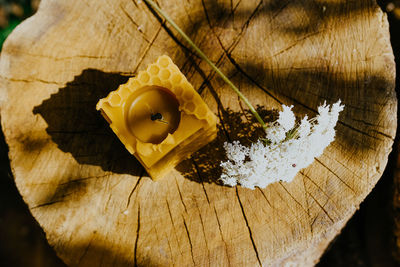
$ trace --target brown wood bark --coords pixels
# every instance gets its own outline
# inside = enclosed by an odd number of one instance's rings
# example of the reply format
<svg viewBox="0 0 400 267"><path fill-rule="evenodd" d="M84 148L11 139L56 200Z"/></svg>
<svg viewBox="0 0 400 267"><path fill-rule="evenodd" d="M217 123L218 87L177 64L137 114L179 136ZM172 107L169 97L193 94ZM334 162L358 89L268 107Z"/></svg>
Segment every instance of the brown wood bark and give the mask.
<svg viewBox="0 0 400 267"><path fill-rule="evenodd" d="M292 183L276 183L264 189L251 190L221 186L217 182L223 141L246 137L255 138L254 127L247 122L238 99L205 63L189 52L185 44L170 27L142 2L125 0L93 0L77 1L43 0L38 13L17 27L5 43L0 60L1 90L1 117L4 134L10 150L9 157L17 186L34 216L43 228L51 245L65 262L72 266L177 265L244 266L294 264L305 266L314 264L332 239L337 234L378 180L386 164L395 134L397 101L394 91L394 65L386 17L373 1L306 1L216 0L190 1L163 0L158 2L211 58L265 114L283 104L294 104L297 116L314 115L319 104L326 100L331 104L341 98L346 107L337 126L337 138L310 167L301 171ZM169 177L154 183L138 163L122 146L95 109L97 101L162 54L169 55L193 84L220 119L220 129L218 139L178 166Z"/></svg>

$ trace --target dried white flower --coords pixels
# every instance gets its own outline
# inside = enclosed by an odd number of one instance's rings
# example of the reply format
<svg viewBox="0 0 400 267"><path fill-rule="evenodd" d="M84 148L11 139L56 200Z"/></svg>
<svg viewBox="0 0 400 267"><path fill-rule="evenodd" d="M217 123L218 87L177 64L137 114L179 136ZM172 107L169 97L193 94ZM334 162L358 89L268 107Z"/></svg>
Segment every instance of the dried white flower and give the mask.
<svg viewBox="0 0 400 267"><path fill-rule="evenodd" d="M256 186L263 188L272 183L279 181L291 182L300 170L307 167L313 162L315 157L319 157L327 146L334 140L335 134L334 128L338 120L339 113L343 110L344 106L339 101L331 106L324 104L318 108L318 115L310 121L306 115L301 121L297 128L293 129L295 122L295 116L290 107L283 105L283 111L279 113L279 118L270 127L266 129L266 138L269 142L258 141L257 143L253 143L250 148L241 145L239 141L235 141L231 144L226 142L224 146L229 161L220 163L223 170L220 180L221 179L224 184L232 186L239 184L244 187L252 189Z"/></svg>
<svg viewBox="0 0 400 267"><path fill-rule="evenodd" d="M272 142L273 143L279 143L285 139L286 137L286 132L287 132L282 126L278 125L274 125L266 129L266 138Z"/></svg>
<svg viewBox="0 0 400 267"><path fill-rule="evenodd" d="M291 110L293 107L293 105L289 107L285 105L282 105L283 111L279 112L279 117L277 121L277 123L281 126L287 131L291 130L294 127L295 123L295 116L293 112Z"/></svg>

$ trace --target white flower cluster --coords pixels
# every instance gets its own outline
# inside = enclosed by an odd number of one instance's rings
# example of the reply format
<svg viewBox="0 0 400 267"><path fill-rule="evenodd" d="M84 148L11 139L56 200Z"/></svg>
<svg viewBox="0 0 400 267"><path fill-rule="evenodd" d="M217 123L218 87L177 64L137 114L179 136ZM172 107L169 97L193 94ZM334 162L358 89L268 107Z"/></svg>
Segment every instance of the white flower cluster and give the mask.
<svg viewBox="0 0 400 267"><path fill-rule="evenodd" d="M298 172L312 163L315 157L320 156L328 145L334 140L335 134L334 128L338 120L339 113L343 110L344 106L339 101L331 106L324 104L318 108L318 115L310 121L306 115L297 127L295 127L295 116L290 107L283 105L283 111L279 112L279 118L266 129L266 139L262 139L248 147L242 146L238 140L231 143L225 142L224 147L229 161L220 163L223 170L223 172L220 178L225 185L234 186L238 184L244 187L252 189L256 186L262 188L264 188L270 184L279 181L291 182Z"/></svg>

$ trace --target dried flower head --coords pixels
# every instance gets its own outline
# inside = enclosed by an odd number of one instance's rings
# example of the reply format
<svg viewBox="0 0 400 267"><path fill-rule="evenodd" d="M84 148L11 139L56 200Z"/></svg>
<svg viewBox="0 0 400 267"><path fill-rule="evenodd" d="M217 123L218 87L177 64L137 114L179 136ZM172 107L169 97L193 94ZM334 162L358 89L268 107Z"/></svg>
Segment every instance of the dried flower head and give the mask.
<svg viewBox="0 0 400 267"><path fill-rule="evenodd" d="M279 181L291 182L300 170L307 167L313 162L315 157L319 157L327 146L334 140L335 134L334 128L338 120L339 113L343 110L344 106L339 101L331 106L324 104L318 108L318 115L314 118L309 120L307 116L302 119L297 127L295 127L295 116L290 107L283 105L283 110L279 114L279 118L266 129L266 139L260 139L249 147L242 146L239 141L224 144L228 161L220 163L223 171L220 178L224 184L232 186L239 184L244 187L252 189L256 186L264 188L270 184Z"/></svg>

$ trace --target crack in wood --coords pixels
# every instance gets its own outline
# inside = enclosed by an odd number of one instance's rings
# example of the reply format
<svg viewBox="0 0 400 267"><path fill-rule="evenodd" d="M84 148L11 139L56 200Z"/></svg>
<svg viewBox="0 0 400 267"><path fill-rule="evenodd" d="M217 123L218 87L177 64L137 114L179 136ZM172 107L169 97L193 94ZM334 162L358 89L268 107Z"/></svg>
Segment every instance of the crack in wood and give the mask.
<svg viewBox="0 0 400 267"><path fill-rule="evenodd" d="M132 1L135 6L135 7L139 9L139 7L137 3L136 4L136 0L132 0Z"/></svg>
<svg viewBox="0 0 400 267"><path fill-rule="evenodd" d="M132 196L139 184L143 176L145 171L143 167L142 166L142 171L138 179L130 193L128 197L127 204L126 203L126 208L128 208L130 203L131 199Z"/></svg>
<svg viewBox="0 0 400 267"><path fill-rule="evenodd" d="M187 208L185 203L184 203L182 194L180 190L180 188L176 179L176 178L175 176L175 181L178 191L181 202L183 205L185 211L187 214Z"/></svg>
<svg viewBox="0 0 400 267"><path fill-rule="evenodd" d="M273 211L275 211L275 212L281 221L287 225L289 225L289 223L280 215L280 211L273 206L264 193L261 188L257 187L255 188L261 193L263 197L266 201L269 206L270 206Z"/></svg>
<svg viewBox="0 0 400 267"><path fill-rule="evenodd" d="M333 218L332 218L324 207L324 206L320 204L318 200L310 193L308 191L309 196L314 200L321 209L327 216L332 223L334 223L334 222ZM323 204L326 205L326 204L327 203ZM317 215L316 218L318 215L317 213Z"/></svg>
<svg viewBox="0 0 400 267"><path fill-rule="evenodd" d="M36 82L41 83L47 84L60 86L64 86L66 84L58 82L54 81L49 81L41 79L36 78L34 79L28 80L30 79L22 79L12 78L1 76L0 77L0 78L5 80L15 82L32 83Z"/></svg>
<svg viewBox="0 0 400 267"><path fill-rule="evenodd" d="M310 231L311 236L313 236L313 228L311 226L312 222L311 224L311 220L310 207L308 200L308 195L307 197L308 192L305 182L305 177L303 174L302 182L303 180L304 197L306 203L307 209L307 213L309 221Z"/></svg>
<svg viewBox="0 0 400 267"><path fill-rule="evenodd" d="M166 236L167 241L170 253L170 264L172 264L172 266L175 266L174 259L171 257L173 257L173 253L172 249L168 236Z"/></svg>
<svg viewBox="0 0 400 267"><path fill-rule="evenodd" d="M80 178L72 180L69 180L69 181L58 184L60 186L68 185L68 184L81 182L87 180L101 178L108 177L111 175L109 174L103 174L105 175L97 176L92 176Z"/></svg>
<svg viewBox="0 0 400 267"><path fill-rule="evenodd" d="M27 52L24 50L6 49L4 52L4 50L1 52L5 53L17 55L21 56L22 55L26 55L26 56L43 58L50 59L56 61L62 61L69 60L77 58L98 59L114 59L111 57L103 56L91 55L87 55L79 54L70 56L60 57L56 57L48 55L40 54L35 54Z"/></svg>
<svg viewBox="0 0 400 267"><path fill-rule="evenodd" d="M230 54L226 54L227 57L230 61L240 73L257 87L267 94L269 96L275 101L281 105L284 103L277 97L268 90L265 88L260 84L249 74L243 70L240 66L233 58Z"/></svg>
<svg viewBox="0 0 400 267"><path fill-rule="evenodd" d="M261 259L260 261L259 255L255 242L253 238L253 236L248 220L246 216L242 202L241 202L239 194L238 189L239 188L235 187L236 195L238 201L242 212L243 217L245 221L246 225L247 228L249 233L249 237L251 241L252 245L256 255L257 260L260 266L262 266Z"/></svg>
<svg viewBox="0 0 400 267"><path fill-rule="evenodd" d="M304 212L307 212L305 208L302 205L288 190L282 183L282 181L279 181L279 183L287 193L295 202L295 203L299 205Z"/></svg>
<svg viewBox="0 0 400 267"><path fill-rule="evenodd" d="M236 10L242 1L243 0L239 0L233 9L232 11L231 9L231 13L232 17L233 17L236 11ZM234 20L234 18L231 19Z"/></svg>
<svg viewBox="0 0 400 267"><path fill-rule="evenodd" d="M375 129L372 129L372 131L377 133L378 134L388 138L393 141L394 141L395 138L387 134Z"/></svg>
<svg viewBox="0 0 400 267"><path fill-rule="evenodd" d="M138 62L135 68L134 69L133 73L136 73L139 67L143 61L145 57L153 45L159 34L162 28L163 23L158 29L155 34L150 41L148 45L145 49L143 53L139 58Z"/></svg>
<svg viewBox="0 0 400 267"><path fill-rule="evenodd" d="M355 171L351 169L340 161L335 158L329 157L328 155L330 154L325 153L327 154L324 154L325 157L331 160L333 160L341 165L341 166L349 171L355 176L361 180L362 180L362 177L358 175Z"/></svg>
<svg viewBox="0 0 400 267"><path fill-rule="evenodd" d="M168 200L165 200L166 202L167 207L170 219L174 230L174 234L177 242L179 251L181 255L183 255L182 251L180 247L179 240L177 236L177 229L176 229L172 215L171 209L170 208Z"/></svg>
<svg viewBox="0 0 400 267"><path fill-rule="evenodd" d="M291 226L290 225L286 220L284 220L280 214L280 212L274 207L271 204L267 198L262 190L258 187L256 187L268 204L275 213L279 219L283 224L284 222L287 226ZM280 241L280 240L277 236L273 228L269 225L268 226L268 227L274 238L277 245Z"/></svg>
<svg viewBox="0 0 400 267"><path fill-rule="evenodd" d="M217 213L215 206L213 206L214 211L216 218L220 234L221 239L224 244L226 256L228 262L228 266L231 266L229 257L228 248L227 244L223 236L223 235L220 222Z"/></svg>
<svg viewBox="0 0 400 267"><path fill-rule="evenodd" d="M199 94L201 94L205 86L211 86L210 80L209 79L212 72L206 78L205 74L203 73L204 75L201 75L204 81L203 81L198 90ZM221 55L217 61L215 65L218 66L220 62L223 57L223 55ZM213 30L208 18L208 13L205 14L211 29ZM209 40L206 38L202 38L204 39L200 41L199 46L199 48L202 44L204 40ZM222 24L223 24L229 19L229 15L224 21ZM236 8L240 2L235 6L235 10ZM184 63L185 66L188 61L188 60ZM190 16L188 16L189 20L191 20ZM203 1L203 6L205 5ZM195 62L193 63L196 65L197 65Z"/></svg>
<svg viewBox="0 0 400 267"><path fill-rule="evenodd" d="M224 243L225 250L226 256L227 261L228 259L228 266L232 266L231 265L229 258L228 245L225 240L224 237L224 235L222 233L221 224L218 217L217 210L216 211L215 206L213 206L215 215L215 217L217 220L218 227L220 236L221 236L222 243Z"/></svg>
<svg viewBox="0 0 400 267"><path fill-rule="evenodd" d="M191 160L192 158L192 162L196 170L198 176L201 182L202 188L205 195L207 201L210 206L210 201L206 190L205 188L203 179L200 173L199 167L198 166L196 162L192 157Z"/></svg>
<svg viewBox="0 0 400 267"><path fill-rule="evenodd" d="M237 97L238 104L242 113L243 114L245 118L248 123L252 123L252 119L248 117L251 115L247 113L249 112L246 112L242 104L242 102L240 98L241 97Z"/></svg>
<svg viewBox="0 0 400 267"><path fill-rule="evenodd" d="M284 48L272 55L268 57L265 58L272 58L277 56L283 53L288 51L292 48L296 46L303 41L315 35L322 33L325 30L319 30L314 32L313 32L306 35L301 38L300 38L296 40L290 45Z"/></svg>
<svg viewBox="0 0 400 267"><path fill-rule="evenodd" d="M230 59L232 51L234 50L239 43L243 34L247 28L249 24L251 19L254 17L262 3L262 0L259 3L255 9L243 25L242 24L241 30L229 47L227 48L224 47L220 38L216 33L213 26L212 25L205 5L204 0L202 0L202 4L203 8L206 18L208 24L213 34L216 38L220 46L223 51L223 53L219 58L215 64L218 68L222 63L222 61L225 55L228 59ZM199 92L202 92L203 89L206 84L206 83L210 83L210 81L215 75L215 71L211 71L209 75L207 77L205 81L203 81L203 82L199 88Z"/></svg>
<svg viewBox="0 0 400 267"><path fill-rule="evenodd" d="M31 207L30 209L34 209L43 207L52 205L56 203L63 202L64 200L65 199L61 199L57 200L44 203Z"/></svg>
<svg viewBox="0 0 400 267"><path fill-rule="evenodd" d="M221 126L222 128L222 130L224 134L228 141L229 142L231 143L232 141L232 139L231 139L228 131L225 125L225 122L224 122L222 114L221 115L222 110L218 109L218 111L217 116L219 117Z"/></svg>
<svg viewBox="0 0 400 267"><path fill-rule="evenodd" d="M292 0L287 0L289 1L284 2L282 6L280 6L274 14L272 14L271 18L270 23L286 8Z"/></svg>
<svg viewBox="0 0 400 267"><path fill-rule="evenodd" d="M95 234L93 234L88 244L85 248L84 252L83 253L79 259L77 265L78 267L87 253L95 236L93 235Z"/></svg>
<svg viewBox="0 0 400 267"><path fill-rule="evenodd" d="M374 126L372 127L378 126L379 128L379 125L367 122L366 120L362 119L351 118L353 121L360 122L368 126Z"/></svg>
<svg viewBox="0 0 400 267"><path fill-rule="evenodd" d="M311 232L315 231L312 229L314 229L314 225L318 217L319 213L314 217L314 218L311 223L310 225L311 231Z"/></svg>
<svg viewBox="0 0 400 267"><path fill-rule="evenodd" d="M190 22L193 27L194 23L187 9L187 7L184 3L182 6L183 6L183 10L184 9L188 19L189 19ZM190 2L189 1L185 2L190 5Z"/></svg>
<svg viewBox="0 0 400 267"><path fill-rule="evenodd" d="M201 212L199 207L197 201L195 201L195 204L199 214L200 221L202 228L203 235L205 242L208 255L208 260L209 266L213 265L211 264L211 260L210 256L211 254L208 244L206 235L205 230L203 219L201 215Z"/></svg>
<svg viewBox="0 0 400 267"><path fill-rule="evenodd" d="M133 25L136 26L136 30L139 32L142 37L147 43L151 43L151 39L150 41L147 36L142 32L144 31L139 30L140 25L136 22L134 20L121 4L120 3L120 7L123 12Z"/></svg>
<svg viewBox="0 0 400 267"><path fill-rule="evenodd" d="M138 266L137 261L137 255L138 245L140 229L140 203L138 203L138 208L137 225L136 236L134 248L134 266Z"/></svg>
<svg viewBox="0 0 400 267"><path fill-rule="evenodd" d="M344 122L339 120L338 123L341 124L346 127L354 131L371 138L376 140L383 141L385 141L384 140L370 134L366 132L356 128ZM384 134L381 134L386 137L387 137L391 140L395 140L392 137ZM371 130L374 131L374 129Z"/></svg>
<svg viewBox="0 0 400 267"><path fill-rule="evenodd" d="M189 231L184 217L182 215L183 222L187 235L190 247L190 249L192 261L194 265L195 267L196 265L196 264L194 260L193 247L190 235L190 232Z"/></svg>
<svg viewBox="0 0 400 267"><path fill-rule="evenodd" d="M155 10L145 2L145 3L149 10L169 36L174 40L176 44L182 48L191 55L195 55L196 57L198 56L194 53L180 41L179 40L166 25L165 22L165 20L161 18Z"/></svg>
<svg viewBox="0 0 400 267"><path fill-rule="evenodd" d="M285 204L295 217L299 220L301 220L301 218L292 208L287 202L281 195L275 186L271 186L271 188L273 188L276 193L280 199L281 199L284 204L285 202Z"/></svg>
<svg viewBox="0 0 400 267"><path fill-rule="evenodd" d="M355 196L357 195L354 189L351 187L341 178L327 166L318 159L316 157L315 160L317 162L331 173L336 177L348 188L352 191Z"/></svg>
<svg viewBox="0 0 400 267"><path fill-rule="evenodd" d="M305 183L304 180L304 178L306 178L310 181L317 187L319 191L325 195L328 199L332 199L331 198L331 196L330 196L310 177L303 172L301 171L299 172L303 177L303 183ZM337 204L333 201L331 200L331 201L335 206L338 211L339 209L339 208ZM305 189L305 184L304 187Z"/></svg>

